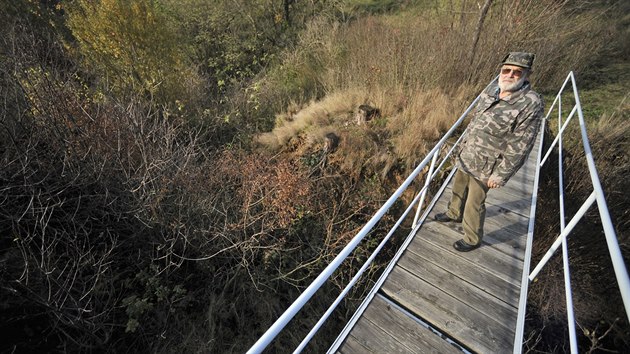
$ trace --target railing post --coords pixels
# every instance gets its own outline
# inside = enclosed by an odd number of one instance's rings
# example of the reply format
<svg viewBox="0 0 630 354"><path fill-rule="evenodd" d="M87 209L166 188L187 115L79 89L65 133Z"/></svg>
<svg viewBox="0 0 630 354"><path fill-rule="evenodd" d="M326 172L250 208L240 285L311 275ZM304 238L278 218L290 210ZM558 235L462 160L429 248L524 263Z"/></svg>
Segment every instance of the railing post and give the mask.
<svg viewBox="0 0 630 354"><path fill-rule="evenodd" d="M577 354L577 339L575 325L570 274L567 238L562 238L564 280L565 290L565 297L567 312L567 322L569 331L570 349L572 354ZM562 118L562 99L560 95L558 103L558 127L559 131L558 136L558 170L559 192L560 229L561 233L565 231L565 215L564 194L563 171L563 153Z"/></svg>
<svg viewBox="0 0 630 354"><path fill-rule="evenodd" d="M426 175L426 179L421 195L420 200L416 208L416 213L411 227L415 228L417 224L419 217L420 216L429 185L433 177L433 173L436 161L439 154L439 149L434 153L428 173Z"/></svg>

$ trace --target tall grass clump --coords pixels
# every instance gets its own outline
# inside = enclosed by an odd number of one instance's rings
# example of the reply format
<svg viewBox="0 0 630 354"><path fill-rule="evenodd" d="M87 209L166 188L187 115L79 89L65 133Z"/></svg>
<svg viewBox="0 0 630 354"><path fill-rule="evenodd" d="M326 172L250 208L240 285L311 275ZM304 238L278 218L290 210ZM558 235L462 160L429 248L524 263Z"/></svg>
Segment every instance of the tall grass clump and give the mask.
<svg viewBox="0 0 630 354"><path fill-rule="evenodd" d="M450 96L437 89L413 92L397 92L375 89L370 92L350 89L329 94L320 101L312 102L296 112L278 115L276 126L271 132L261 134L256 138L260 144L274 151L282 149L292 149L297 144L301 146L302 152L325 144L326 135L330 133L335 134L340 140L338 153L333 157L341 169L355 175L376 173L384 177L396 166L400 164L406 168L413 168L433 146L443 133L453 124L461 110L467 92L464 88ZM357 123L356 117L359 106L364 104L372 105L379 108L378 116L362 125Z"/></svg>

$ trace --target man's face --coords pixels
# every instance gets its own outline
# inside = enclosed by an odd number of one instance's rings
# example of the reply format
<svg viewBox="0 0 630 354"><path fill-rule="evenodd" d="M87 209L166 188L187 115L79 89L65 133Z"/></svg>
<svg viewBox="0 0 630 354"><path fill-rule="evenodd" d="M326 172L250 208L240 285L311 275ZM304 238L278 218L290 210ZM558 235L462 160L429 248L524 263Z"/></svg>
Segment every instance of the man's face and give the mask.
<svg viewBox="0 0 630 354"><path fill-rule="evenodd" d="M516 91L521 88L526 79L528 74L527 69L512 65L502 65L499 77L499 86L502 91L512 92Z"/></svg>

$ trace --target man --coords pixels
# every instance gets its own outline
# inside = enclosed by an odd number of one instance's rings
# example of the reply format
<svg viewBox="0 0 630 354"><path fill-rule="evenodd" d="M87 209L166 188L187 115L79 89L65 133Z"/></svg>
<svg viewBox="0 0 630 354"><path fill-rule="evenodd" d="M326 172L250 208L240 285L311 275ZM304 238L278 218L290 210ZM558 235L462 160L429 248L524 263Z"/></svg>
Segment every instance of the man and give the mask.
<svg viewBox="0 0 630 354"><path fill-rule="evenodd" d="M534 54L522 52L510 52L502 62L498 83L490 85L482 94L461 144L462 148L457 156L458 170L455 175L448 211L434 216L435 220L441 222L463 222L464 238L455 242L453 246L457 251L464 252L473 250L481 245L485 215L485 201L488 190L502 187L518 170L524 163L534 144L543 114L543 103L541 97L531 89L528 78L532 71Z"/></svg>

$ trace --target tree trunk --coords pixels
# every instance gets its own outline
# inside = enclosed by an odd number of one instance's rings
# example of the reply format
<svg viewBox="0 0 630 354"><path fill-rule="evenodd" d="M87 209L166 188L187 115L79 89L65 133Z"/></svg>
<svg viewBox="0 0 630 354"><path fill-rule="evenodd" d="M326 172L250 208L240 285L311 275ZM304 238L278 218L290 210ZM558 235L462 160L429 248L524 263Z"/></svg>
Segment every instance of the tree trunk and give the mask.
<svg viewBox="0 0 630 354"><path fill-rule="evenodd" d="M286 21L288 26L290 27L291 26L290 11L290 6L296 1L294 0L285 0L283 1L284 9L285 21Z"/></svg>
<svg viewBox="0 0 630 354"><path fill-rule="evenodd" d="M464 29L464 15L466 11L467 7L467 0L463 0L462 3L460 14L460 28Z"/></svg>
<svg viewBox="0 0 630 354"><path fill-rule="evenodd" d="M471 49L470 56L469 65L472 64L476 53L476 49L482 29L484 21L493 0L486 0L482 8L477 26L475 31Z"/></svg>

